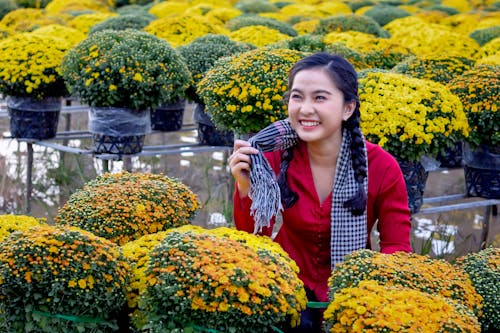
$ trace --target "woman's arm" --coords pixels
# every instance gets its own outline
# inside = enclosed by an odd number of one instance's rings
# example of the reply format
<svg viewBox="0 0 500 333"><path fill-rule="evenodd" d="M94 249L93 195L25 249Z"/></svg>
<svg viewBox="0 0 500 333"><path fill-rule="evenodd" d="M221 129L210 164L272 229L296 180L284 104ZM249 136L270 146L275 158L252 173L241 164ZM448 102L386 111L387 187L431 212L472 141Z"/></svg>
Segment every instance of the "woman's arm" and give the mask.
<svg viewBox="0 0 500 333"><path fill-rule="evenodd" d="M377 190L373 195L373 212L374 218L378 220L378 224L377 228L380 234L380 249L382 253L392 253L398 251L412 252L410 237L411 227L411 217L408 205L408 198L405 181L398 163L390 154L378 147L369 151L369 183Z"/></svg>

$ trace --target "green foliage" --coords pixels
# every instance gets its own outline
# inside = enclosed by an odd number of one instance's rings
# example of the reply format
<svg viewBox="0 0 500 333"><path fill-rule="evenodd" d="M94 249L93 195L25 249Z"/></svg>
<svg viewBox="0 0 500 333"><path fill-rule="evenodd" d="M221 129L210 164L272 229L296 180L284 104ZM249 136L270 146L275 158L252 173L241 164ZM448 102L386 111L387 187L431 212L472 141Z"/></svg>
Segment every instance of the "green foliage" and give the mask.
<svg viewBox="0 0 500 333"><path fill-rule="evenodd" d="M115 0L114 2L114 6L118 8L134 5L140 6L145 5L152 4L156 2L158 2L154 0Z"/></svg>
<svg viewBox="0 0 500 333"><path fill-rule="evenodd" d="M297 36L297 32L290 24L271 18L264 17L256 15L241 15L234 18L227 22L225 26L231 31L237 30L243 27L261 25L273 29L277 30L282 33L293 37Z"/></svg>
<svg viewBox="0 0 500 333"><path fill-rule="evenodd" d="M324 35L331 32L356 31L362 32L374 35L378 37L386 38L389 37L389 33L380 27L380 25L373 19L367 16L357 15L340 15L327 17L320 20L316 29L315 33Z"/></svg>
<svg viewBox="0 0 500 333"><path fill-rule="evenodd" d="M148 12L153 3L152 3L148 5L142 5L132 4L123 6L116 9L116 12L121 15L139 14L140 15L145 14L143 15L150 16L156 19L156 16Z"/></svg>
<svg viewBox="0 0 500 333"><path fill-rule="evenodd" d="M183 57L191 74L191 83L186 92L187 98L198 103L201 102L196 92L196 89L199 82L203 77L206 71L210 69L215 63L220 58L233 55L253 49L254 47L247 44L234 41L225 35L209 34L198 38L186 45L179 46L177 49Z"/></svg>
<svg viewBox="0 0 500 333"><path fill-rule="evenodd" d="M372 18L382 27L393 20L399 18L400 18L412 15L405 10L398 7L386 5L378 5L371 8L362 15L364 15Z"/></svg>
<svg viewBox="0 0 500 333"><path fill-rule="evenodd" d="M286 48L299 51L306 52L317 52L326 50L327 44L323 40L323 35L305 34L306 35L301 35L288 40L282 41L272 45L266 47Z"/></svg>
<svg viewBox="0 0 500 333"><path fill-rule="evenodd" d="M8 13L18 8L18 6L14 0L0 0L0 20Z"/></svg>
<svg viewBox="0 0 500 333"><path fill-rule="evenodd" d="M89 31L89 35L94 33L100 31L108 29L113 30L122 30L131 29L142 30L146 26L152 21L154 20L154 16L145 14L129 14L127 15L122 15L110 18L95 25L91 27Z"/></svg>
<svg viewBox="0 0 500 333"><path fill-rule="evenodd" d="M254 14L270 12L276 12L280 9L273 4L266 0L239 0L234 6L234 8L238 9L245 13L250 14Z"/></svg>
<svg viewBox="0 0 500 333"><path fill-rule="evenodd" d="M340 55L349 61L354 67L357 70L363 69L369 67L366 63L362 54L346 46L342 43L334 43L326 45L326 50L331 53L334 53Z"/></svg>
<svg viewBox="0 0 500 333"><path fill-rule="evenodd" d="M439 5L433 5L426 8L426 10L433 11L440 11L445 13L449 15L450 16L455 15L460 13L461 12L457 9L453 7L446 6L438 4Z"/></svg>
<svg viewBox="0 0 500 333"><path fill-rule="evenodd" d="M51 0L16 0L16 2L20 7L31 8L44 8L48 5L47 4L51 2Z"/></svg>
<svg viewBox="0 0 500 333"><path fill-rule="evenodd" d="M455 265L466 272L471 280L473 285L478 293L483 297L483 314L479 319L483 332L497 332L500 328L500 274L500 248L490 247L476 253L470 253L457 259Z"/></svg>
<svg viewBox="0 0 500 333"><path fill-rule="evenodd" d="M376 2L371 0L351 0L353 1L348 1L346 2L347 4L351 9L354 12L363 7L370 6L372 6L376 4Z"/></svg>
<svg viewBox="0 0 500 333"><path fill-rule="evenodd" d="M131 29L118 31L110 30L100 31L92 34L69 51L64 58L62 64L64 78L71 92L80 98L82 102L91 106L106 107L122 107L143 110L156 107L165 102L174 100L183 94L189 83L190 73L181 55L164 40L148 33Z"/></svg>
<svg viewBox="0 0 500 333"><path fill-rule="evenodd" d="M468 36L475 40L478 44L482 46L488 42L498 37L500 37L500 25L495 25L497 26L494 26L482 29L478 29L473 31Z"/></svg>
<svg viewBox="0 0 500 333"><path fill-rule="evenodd" d="M463 57L446 56L438 57L424 57L410 56L395 66L391 71L398 73L405 74L422 79L428 79L445 84L454 78L460 75L474 66L475 61L471 59Z"/></svg>

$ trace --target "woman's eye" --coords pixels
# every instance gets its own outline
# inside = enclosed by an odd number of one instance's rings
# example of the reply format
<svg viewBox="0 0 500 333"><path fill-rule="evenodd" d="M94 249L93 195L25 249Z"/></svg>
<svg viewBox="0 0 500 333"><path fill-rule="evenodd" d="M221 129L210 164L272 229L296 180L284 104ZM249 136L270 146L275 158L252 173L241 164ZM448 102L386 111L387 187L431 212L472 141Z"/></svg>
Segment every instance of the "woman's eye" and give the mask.
<svg viewBox="0 0 500 333"><path fill-rule="evenodd" d="M289 97L292 99L296 99L295 100L301 99L301 96L297 94L293 94Z"/></svg>
<svg viewBox="0 0 500 333"><path fill-rule="evenodd" d="M324 96L316 96L316 100L320 100L321 101L326 100L326 97Z"/></svg>

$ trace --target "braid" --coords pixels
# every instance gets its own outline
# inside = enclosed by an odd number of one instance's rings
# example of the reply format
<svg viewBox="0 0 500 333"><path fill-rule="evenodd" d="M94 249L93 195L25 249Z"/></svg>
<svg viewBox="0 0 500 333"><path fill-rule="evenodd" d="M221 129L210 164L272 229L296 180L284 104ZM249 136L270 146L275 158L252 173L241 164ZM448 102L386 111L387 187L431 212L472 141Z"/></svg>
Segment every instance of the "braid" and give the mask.
<svg viewBox="0 0 500 333"><path fill-rule="evenodd" d="M359 117L359 103L357 103L356 109L352 116L346 121L344 123L345 128L351 133L351 154L352 164L356 181L358 184L358 190L355 195L344 203L344 207L348 207L351 208L352 214L356 216L362 215L366 209L367 199L367 195L364 189L364 181L367 176L367 157L365 153L363 138L359 125L360 120Z"/></svg>
<svg viewBox="0 0 500 333"><path fill-rule="evenodd" d="M293 153L292 146L283 152L280 167L280 172L278 178L278 184L280 189L281 195L281 199L283 207L286 208L293 206L298 199L298 194L290 189L288 185L287 178L287 171L289 167L291 161L293 157Z"/></svg>

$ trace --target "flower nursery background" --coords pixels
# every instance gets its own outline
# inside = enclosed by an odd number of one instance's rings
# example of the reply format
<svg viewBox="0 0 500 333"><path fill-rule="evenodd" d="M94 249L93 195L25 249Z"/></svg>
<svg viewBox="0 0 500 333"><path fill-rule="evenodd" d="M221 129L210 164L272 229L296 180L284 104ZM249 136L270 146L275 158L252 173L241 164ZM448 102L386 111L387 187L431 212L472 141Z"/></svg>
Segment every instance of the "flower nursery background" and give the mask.
<svg viewBox="0 0 500 333"><path fill-rule="evenodd" d="M499 158L500 132L500 2L493 0L179 0L159 1L137 0L0 0L0 189L0 287L0 328L10 331L68 332L72 331L111 332L120 328L127 332L279 332L281 325L295 325L307 299L294 262L270 239L233 230L232 213L233 180L226 165L234 137L249 135L287 114L282 99L291 65L310 52L322 51L338 53L350 60L359 73L362 129L367 138L395 155L403 169L424 178L407 186L424 196L409 203L412 213L412 244L415 254L382 255L367 249L346 257L346 264L336 267L329 282L331 301L325 314L324 330L349 333L354 328L388 332L409 329L442 332L492 332L500 328L498 293L500 222L497 210L500 188L498 163L488 157L481 162L494 166L485 177L464 157L478 153ZM13 102L28 98L32 105L46 97L60 99L64 106L58 118L57 137L24 137L12 130ZM126 108L120 127L130 127L131 142L108 143L115 134L95 132L111 120L94 123L97 115L113 115ZM430 198L456 196L450 203L479 203L491 198L495 204L429 213L424 211L435 206ZM160 110L180 109L180 118L163 122L163 128L152 125ZM213 133L225 140L216 144L207 139ZM481 181L471 185L470 173ZM372 247L378 249L376 231ZM30 119L33 129L41 125Z"/></svg>
<svg viewBox="0 0 500 333"><path fill-rule="evenodd" d="M186 62L194 80L186 93L187 101L182 123L190 130L151 133L146 138L147 145L190 144L198 142L193 115L194 102L200 102L201 97L219 94L220 102L234 114L212 108L211 113L223 128L240 132L254 131L285 115L280 106L274 114L258 108L266 118L236 105L240 99L230 86L213 93L207 78L197 87L205 73L218 57L264 47L310 51L328 51L343 54L361 71L374 68L431 80L445 84L475 64L493 66L498 73L500 43L498 1L327 1L305 0L282 3L275 1L119 1L112 3L97 0L81 2L59 0L49 1L1 1L0 24L4 39L27 31L66 39L73 46L89 35L107 29L132 28L145 31L165 40L193 62ZM30 214L51 220L73 192L106 170L116 172L125 169L141 172L162 173L179 179L199 195L202 204L192 223L205 226L231 226L231 202L233 182L226 167L227 147L211 152L184 153L131 158L124 161L109 161L86 155L72 154L34 145L33 193L30 202ZM436 214L415 215L413 236L416 251L451 258L485 247L484 242L498 246L500 225L495 211L488 217L484 207ZM426 152L434 154L450 140L440 134L439 125L417 129L416 140L393 140L393 127L410 120L396 118L397 100L378 99L374 101L366 97L377 116L368 122L375 125L364 129L369 138L378 140L395 155L407 154L407 159L417 159ZM0 210L5 213L26 213L27 144L4 137L1 142ZM463 168L456 167L445 171L431 172L425 186L424 197L464 193ZM61 114L58 130L86 131L88 125L87 113ZM385 77L369 79L368 72L361 89L395 89L396 95L387 94L396 99L399 78ZM218 36L211 46L190 47L195 39L209 34ZM458 118L447 134L458 139L464 134L463 119ZM66 145L83 148L91 146L88 139L73 139ZM6 113L0 119L0 130L6 134L10 130ZM498 137L498 127L482 134L487 138ZM483 103L496 109L498 100L490 97ZM254 65L261 67L258 61L279 62L278 58L258 60L256 52ZM248 90L250 98L246 105L261 103ZM228 79L215 71L210 74L213 80ZM436 136L430 145L424 136L435 131ZM240 81L252 80L252 74L242 72ZM479 131L487 124L495 123L493 116L488 116ZM450 99L447 92L439 91L442 101ZM97 100L99 96L86 95L88 100ZM369 87L376 79L380 82L378 87ZM272 106L280 104L270 96ZM197 57L214 58L203 62ZM418 102L419 94L411 99ZM232 65L236 73L239 65ZM99 93L103 87L94 88ZM477 128L472 133L477 137Z"/></svg>

